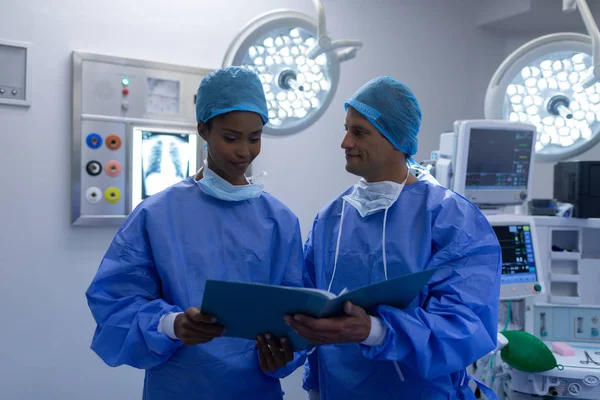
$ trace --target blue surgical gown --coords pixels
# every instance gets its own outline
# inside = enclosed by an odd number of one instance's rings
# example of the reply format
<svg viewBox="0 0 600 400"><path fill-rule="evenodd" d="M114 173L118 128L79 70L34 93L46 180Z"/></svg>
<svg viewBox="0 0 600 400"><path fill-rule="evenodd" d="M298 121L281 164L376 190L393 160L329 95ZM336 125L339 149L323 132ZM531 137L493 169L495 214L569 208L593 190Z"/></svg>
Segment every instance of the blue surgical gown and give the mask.
<svg viewBox="0 0 600 400"><path fill-rule="evenodd" d="M445 188L426 181L420 181L405 187L399 198L388 211L386 233L386 254L389 279L408 273L441 267L452 267L435 273L427 286L409 307L403 310L387 306L379 306L370 313L380 318L387 331L384 342L375 347L353 344L319 346L309 357L305 366L304 389L318 388L322 400L404 399L474 399L465 371L466 367L495 348L501 265L501 249L492 228L482 213L467 200ZM382 241L384 211L363 218L346 202L344 213L337 268L331 291L336 294L345 288L350 290L384 280ZM350 189L321 210L317 216L305 246L307 285L327 290L332 276L342 209L342 196L351 193Z"/></svg>
<svg viewBox="0 0 600 400"><path fill-rule="evenodd" d="M255 199L235 202L222 201L206 194L191 177L145 200L126 220L112 242L87 293L88 303L97 324L91 348L110 366L128 365L145 370L144 400L282 399L280 382L260 371L255 343L251 341L224 337L196 346L185 346L178 340L173 340L157 330L161 316L171 312L179 312L202 303L205 282L209 279L294 286L301 286L304 267L300 229L297 217L278 200L266 193Z"/></svg>

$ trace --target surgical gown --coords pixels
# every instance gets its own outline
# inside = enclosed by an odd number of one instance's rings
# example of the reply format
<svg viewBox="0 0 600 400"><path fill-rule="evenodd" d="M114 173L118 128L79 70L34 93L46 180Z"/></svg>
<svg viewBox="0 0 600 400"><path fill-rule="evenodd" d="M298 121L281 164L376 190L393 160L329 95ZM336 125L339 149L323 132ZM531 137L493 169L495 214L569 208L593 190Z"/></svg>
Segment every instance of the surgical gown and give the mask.
<svg viewBox="0 0 600 400"><path fill-rule="evenodd" d="M382 305L370 312L379 318L388 331L381 345L375 347L353 344L319 346L308 358L305 368L304 386L305 390L320 389L321 400L408 399L474 399L465 368L496 347L497 319L501 265L501 250L492 228L480 211L465 199L443 187L422 180L405 187L399 198L388 210L386 232L383 237L385 211L362 218L354 208L347 203L342 217L342 196L351 193L351 188L327 206L317 215L305 247L307 285L327 290L332 276L341 217L343 221L337 268L331 291L336 293L385 280L381 239L385 237L388 279L408 273L448 266L452 267L435 273L427 286L409 307L403 310Z"/></svg>
<svg viewBox="0 0 600 400"><path fill-rule="evenodd" d="M223 337L204 344L188 347L158 331L160 317L168 313L184 311L188 306L201 306L206 279L210 279L294 286L301 286L304 266L300 230L297 217L278 200L266 193L255 199L235 202L222 201L206 194L191 177L147 199L130 215L113 240L86 295L97 326L91 348L110 366L128 365L145 370L144 400L282 399L282 393L279 380L268 376L260 370L254 341Z"/></svg>

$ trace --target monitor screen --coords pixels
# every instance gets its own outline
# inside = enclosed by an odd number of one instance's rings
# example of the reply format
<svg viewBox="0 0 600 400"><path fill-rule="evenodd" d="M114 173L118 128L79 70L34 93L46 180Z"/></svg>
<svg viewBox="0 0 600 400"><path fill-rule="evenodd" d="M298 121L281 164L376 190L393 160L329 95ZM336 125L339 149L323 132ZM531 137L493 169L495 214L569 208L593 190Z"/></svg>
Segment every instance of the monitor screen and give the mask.
<svg viewBox="0 0 600 400"><path fill-rule="evenodd" d="M493 129L471 128L466 175L465 189L527 189L533 141L534 131L519 130Z"/></svg>
<svg viewBox="0 0 600 400"><path fill-rule="evenodd" d="M502 226L492 226L500 243L502 254L502 269L501 284L537 282L537 270L534 255L532 237L529 225L508 225Z"/></svg>

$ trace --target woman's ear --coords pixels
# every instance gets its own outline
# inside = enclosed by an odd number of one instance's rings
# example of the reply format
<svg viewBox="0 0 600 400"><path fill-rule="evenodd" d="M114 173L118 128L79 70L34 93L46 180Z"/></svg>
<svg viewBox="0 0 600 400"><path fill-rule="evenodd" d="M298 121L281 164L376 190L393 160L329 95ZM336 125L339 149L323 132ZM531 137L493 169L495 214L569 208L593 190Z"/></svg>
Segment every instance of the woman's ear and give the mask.
<svg viewBox="0 0 600 400"><path fill-rule="evenodd" d="M209 132L207 125L202 122L198 122L197 128L199 136L205 141L207 141L208 136Z"/></svg>

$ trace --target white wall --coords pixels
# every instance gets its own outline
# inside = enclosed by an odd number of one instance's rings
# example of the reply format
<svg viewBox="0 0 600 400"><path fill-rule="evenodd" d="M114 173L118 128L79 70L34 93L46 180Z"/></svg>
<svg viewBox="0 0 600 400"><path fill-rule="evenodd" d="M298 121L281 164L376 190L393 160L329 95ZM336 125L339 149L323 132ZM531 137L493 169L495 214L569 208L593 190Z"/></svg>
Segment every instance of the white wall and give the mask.
<svg viewBox="0 0 600 400"><path fill-rule="evenodd" d="M69 223L70 193L70 58L72 49L211 68L219 67L229 42L249 18L271 9L285 7L313 14L311 0L208 1L160 0L0 0L0 38L33 42L33 104L30 109L0 106L0 271L0 302L3 306L0 334L0 398L10 400L58 399L71 400L140 399L143 373L127 367L110 370L88 348L95 327L83 295L116 229L110 228L72 228ZM303 133L286 139L265 139L263 152L254 169L269 171L267 186L299 215L305 236L318 209L356 179L343 171L343 154L339 147L343 134L343 101L368 79L385 73L402 80L414 89L421 103L424 116L418 159L428 158L428 153L437 147L439 133L449 128L456 118L482 118L484 93L489 79L505 54L505 42L475 29L474 0L396 0L325 0L329 29L336 38L361 38L365 44L357 59L343 65L340 87L330 109L320 121ZM297 374L284 384L289 398L303 398Z"/></svg>

